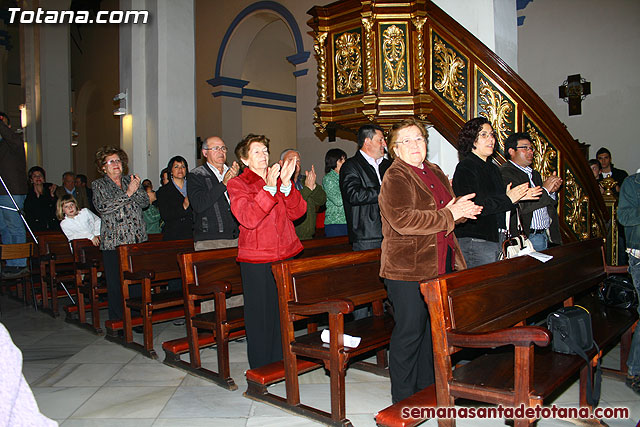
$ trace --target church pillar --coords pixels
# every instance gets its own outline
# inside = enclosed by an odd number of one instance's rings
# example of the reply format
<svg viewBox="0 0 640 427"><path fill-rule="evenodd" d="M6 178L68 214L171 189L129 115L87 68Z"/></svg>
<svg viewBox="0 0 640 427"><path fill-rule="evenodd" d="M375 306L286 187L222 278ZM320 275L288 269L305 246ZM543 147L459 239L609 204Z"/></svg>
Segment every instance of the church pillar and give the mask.
<svg viewBox="0 0 640 427"><path fill-rule="evenodd" d="M25 131L25 139L28 143L27 155L29 167L36 164L42 165L47 172L48 181L60 184L62 173L71 169L72 162L71 147L71 98L69 28L68 24L45 25L39 24L20 24L22 62L21 73L27 111L27 127ZM44 4L34 0L27 0L21 5L25 9L35 10L39 7L54 10L66 10L69 6L69 0L50 0Z"/></svg>
<svg viewBox="0 0 640 427"><path fill-rule="evenodd" d="M154 183L158 183L160 170L164 168L171 156L182 155L191 166L195 167L195 74L194 5L193 0L181 0L169 2L160 2L140 0L121 0L121 10L148 10L150 18L147 24L136 24L122 25L120 29L120 91L127 90L128 114L122 117L122 146L130 157L130 171L138 174L143 178L149 177Z"/></svg>

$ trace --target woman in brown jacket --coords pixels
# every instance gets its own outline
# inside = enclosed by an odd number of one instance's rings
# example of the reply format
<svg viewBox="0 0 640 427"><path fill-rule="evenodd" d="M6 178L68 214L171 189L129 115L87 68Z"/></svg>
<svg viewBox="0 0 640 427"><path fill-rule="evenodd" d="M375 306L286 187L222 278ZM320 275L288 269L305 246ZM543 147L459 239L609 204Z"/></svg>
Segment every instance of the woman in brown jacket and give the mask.
<svg viewBox="0 0 640 427"><path fill-rule="evenodd" d="M466 265L453 231L456 222L472 219L481 212L482 208L471 201L475 194L470 194L456 199L447 178L438 166L426 161L427 143L427 133L423 125L415 119L408 119L393 125L389 137L389 152L395 159L385 174L379 196L383 238L380 276L384 278L390 300L394 307L395 326L391 337L389 361L393 402L395 403L434 383L433 361L430 324L427 307L420 292L419 283L455 269L465 269Z"/></svg>

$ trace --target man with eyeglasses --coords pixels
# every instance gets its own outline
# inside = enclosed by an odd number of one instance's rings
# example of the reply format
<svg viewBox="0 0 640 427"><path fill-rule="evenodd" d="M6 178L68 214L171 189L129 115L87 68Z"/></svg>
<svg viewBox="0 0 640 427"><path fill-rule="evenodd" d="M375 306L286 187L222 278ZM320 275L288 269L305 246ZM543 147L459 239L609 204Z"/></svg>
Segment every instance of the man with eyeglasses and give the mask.
<svg viewBox="0 0 640 427"><path fill-rule="evenodd" d="M543 182L540 173L531 167L534 157L534 149L530 137L527 133L516 133L509 136L504 144L505 156L508 160L501 168L501 172L505 185L510 183L515 186L528 182L531 187L542 186L544 190L538 200L518 202L518 206L522 227L537 252L548 248L550 242L557 245L562 244L557 209L557 192L562 183L562 179L554 172ZM513 234L517 232L517 213L512 210L509 228Z"/></svg>
<svg viewBox="0 0 640 427"><path fill-rule="evenodd" d="M202 146L202 155L205 160L204 164L192 170L187 176L187 195L194 214L194 247L196 251L237 246L239 232L238 225L231 212L226 186L229 180L238 175L239 165L234 161L230 167L226 165L227 148L223 140L215 135L206 139Z"/></svg>

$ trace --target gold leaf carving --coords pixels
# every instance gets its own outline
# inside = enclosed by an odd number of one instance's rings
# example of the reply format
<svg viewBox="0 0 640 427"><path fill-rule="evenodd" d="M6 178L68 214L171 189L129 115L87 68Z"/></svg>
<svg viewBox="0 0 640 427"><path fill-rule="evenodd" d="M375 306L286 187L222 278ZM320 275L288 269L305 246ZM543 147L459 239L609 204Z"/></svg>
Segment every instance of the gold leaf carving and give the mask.
<svg viewBox="0 0 640 427"><path fill-rule="evenodd" d="M365 69L367 88L366 93L370 95L375 93L376 85L375 75L374 54L373 24L374 24L373 20L369 18L362 18L362 22L365 29L365 43L366 65Z"/></svg>
<svg viewBox="0 0 640 427"><path fill-rule="evenodd" d="M567 167L565 177L565 221L577 236L582 240L589 238L588 216L589 204L589 198L584 193L583 189L576 180L575 177L569 168Z"/></svg>
<svg viewBox="0 0 640 427"><path fill-rule="evenodd" d="M319 103L328 103L327 72L326 50L325 43L328 33L325 32L316 33L314 41L314 49L317 55L318 77L318 95Z"/></svg>
<svg viewBox="0 0 640 427"><path fill-rule="evenodd" d="M352 94L358 92L362 87L361 63L362 61L360 49L360 35L356 33L343 33L335 42L335 66L337 74L336 90L343 95Z"/></svg>
<svg viewBox="0 0 640 427"><path fill-rule="evenodd" d="M387 89L395 90L399 90L404 88L406 84L405 67L405 51L406 49L404 37L404 33L397 25L392 25L383 32L383 44L382 49L384 57L384 63L385 85Z"/></svg>
<svg viewBox="0 0 640 427"><path fill-rule="evenodd" d="M423 28L426 21L426 17L415 17L412 21L416 29L417 42L416 51L416 66L417 70L416 74L418 85L418 93L426 93L425 83L426 71L425 67L424 46Z"/></svg>
<svg viewBox="0 0 640 427"><path fill-rule="evenodd" d="M509 102L500 92L492 88L488 81L481 78L479 91L480 97L480 105L484 110L479 114L488 119L492 125L496 138L499 143L502 150L504 150L504 141L510 131L509 126L512 124L508 116L513 110L513 106Z"/></svg>
<svg viewBox="0 0 640 427"><path fill-rule="evenodd" d="M591 237L603 237L603 235L594 212L591 212Z"/></svg>
<svg viewBox="0 0 640 427"><path fill-rule="evenodd" d="M464 61L458 56L454 50L447 48L442 40L436 39L434 47L434 56L436 80L433 87L438 91L442 93L442 96L452 102L457 110L464 115L466 103L466 95L463 89L463 69L466 67Z"/></svg>
<svg viewBox="0 0 640 427"><path fill-rule="evenodd" d="M534 154L534 158L532 167L540 172L543 181L553 173L558 171L557 162L557 152L531 123L527 123L526 130L530 137L535 149Z"/></svg>

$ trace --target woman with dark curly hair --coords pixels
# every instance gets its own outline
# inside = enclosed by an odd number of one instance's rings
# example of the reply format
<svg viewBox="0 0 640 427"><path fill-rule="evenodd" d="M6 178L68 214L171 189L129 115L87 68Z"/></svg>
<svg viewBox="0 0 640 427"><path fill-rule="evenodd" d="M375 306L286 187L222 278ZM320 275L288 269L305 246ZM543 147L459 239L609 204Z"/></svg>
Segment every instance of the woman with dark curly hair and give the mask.
<svg viewBox="0 0 640 427"><path fill-rule="evenodd" d="M174 156L168 161L169 182L156 191L158 209L165 224L163 230L163 240L172 240L189 239L193 238L193 216L189 201L187 194L187 183L188 165L186 160L181 156Z"/></svg>
<svg viewBox="0 0 640 427"><path fill-rule="evenodd" d="M55 194L57 185L45 182L46 178L45 170L39 166L34 166L28 170L28 177L30 185L25 199L23 209L25 214L25 218L32 231L56 231L60 230L59 222L56 217L56 204L57 198Z"/></svg>
<svg viewBox="0 0 640 427"><path fill-rule="evenodd" d="M121 286L120 282L118 253L116 249L118 245L144 242L147 241L147 234L142 212L142 209L149 205L149 198L141 185L141 178L136 175L126 175L128 158L126 153L122 149L111 146L103 146L97 152L95 158L95 164L98 171L105 176L92 182L94 204L101 216L101 233L100 248L103 253L103 259L108 291L109 319L121 319L123 314ZM141 295L139 287L130 287L130 296L135 297Z"/></svg>
<svg viewBox="0 0 640 427"><path fill-rule="evenodd" d="M458 135L458 147L461 157L454 174L452 184L454 192L458 196L475 193L474 203L484 208L478 217L456 225L455 233L467 264L469 268L497 261L500 253L505 229L505 213L513 209L519 200L537 200L543 190L539 187L529 188L529 184L525 183L512 188L511 183L505 188L499 168L492 161L496 139L490 122L485 117L477 117L465 123Z"/></svg>

